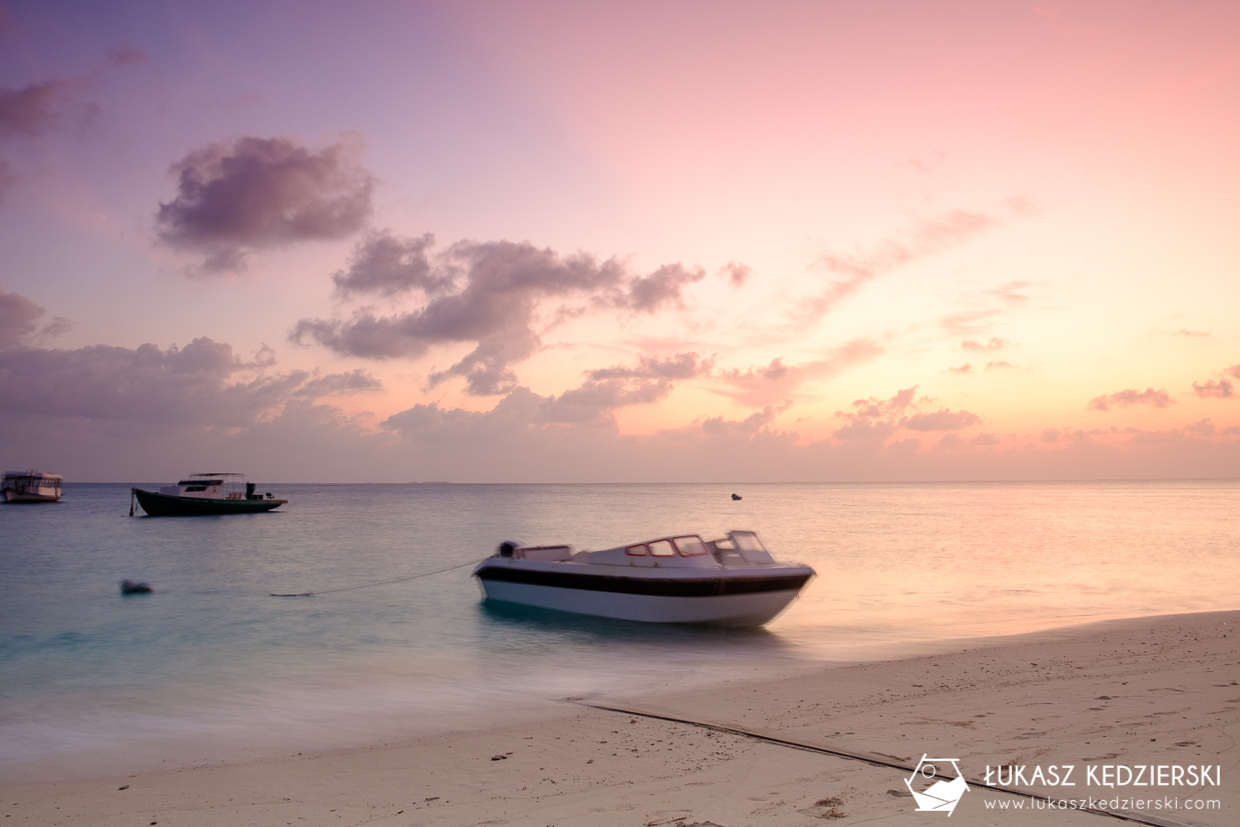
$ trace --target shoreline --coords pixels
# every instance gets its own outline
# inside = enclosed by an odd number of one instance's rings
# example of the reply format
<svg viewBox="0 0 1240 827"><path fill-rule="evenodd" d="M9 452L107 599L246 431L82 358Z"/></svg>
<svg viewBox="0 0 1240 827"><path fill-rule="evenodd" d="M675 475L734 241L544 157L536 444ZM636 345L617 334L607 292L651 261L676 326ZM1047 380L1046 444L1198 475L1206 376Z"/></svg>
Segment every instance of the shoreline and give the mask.
<svg viewBox="0 0 1240 827"><path fill-rule="evenodd" d="M798 750L704 727L566 704L518 723L248 761L71 781L0 783L0 810L22 824L357 824L381 817L389 824L716 824L724 826L813 823L819 817L847 823L886 817L939 818L917 813L904 788L902 773L852 760ZM957 758L966 777L980 780L986 767L1072 764L1082 779L1089 766L1179 764L1218 767L1221 783L1155 791L1219 802L1216 810L1135 811L1151 824L1231 824L1240 801L1237 771L1240 712L1240 610L1111 620L990 640L959 641L939 653L873 662L834 664L759 681L736 681L705 688L622 697L596 693L575 700L747 731L799 743L915 764L923 753ZM996 823L985 802L1016 797L977 789L963 795L954 823ZM1048 812L1008 810L1001 823L1035 823ZM1055 823L1099 823L1097 814L1056 811ZM1032 791L1062 795L1067 789L1033 785ZM1113 799L1117 789L1088 789Z"/></svg>

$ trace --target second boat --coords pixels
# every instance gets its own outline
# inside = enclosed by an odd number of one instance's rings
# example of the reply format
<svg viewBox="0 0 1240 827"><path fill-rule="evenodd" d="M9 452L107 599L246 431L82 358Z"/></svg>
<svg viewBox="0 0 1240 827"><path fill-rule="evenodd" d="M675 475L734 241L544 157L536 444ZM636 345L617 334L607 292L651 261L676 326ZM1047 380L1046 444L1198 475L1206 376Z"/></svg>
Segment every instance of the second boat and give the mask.
<svg viewBox="0 0 1240 827"><path fill-rule="evenodd" d="M149 516L200 516L261 513L270 511L287 503L287 499L277 499L270 493L256 494L256 484L246 482L242 473L193 473L173 486L162 486L158 493L132 487L131 495ZM131 517L134 512L131 501Z"/></svg>

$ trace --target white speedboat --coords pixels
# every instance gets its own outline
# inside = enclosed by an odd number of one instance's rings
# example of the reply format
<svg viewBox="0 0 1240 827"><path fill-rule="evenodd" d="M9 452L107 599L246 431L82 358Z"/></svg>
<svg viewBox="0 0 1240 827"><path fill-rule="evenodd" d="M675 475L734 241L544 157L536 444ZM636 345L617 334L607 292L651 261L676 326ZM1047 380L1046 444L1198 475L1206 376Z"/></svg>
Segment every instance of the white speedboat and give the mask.
<svg viewBox="0 0 1240 827"><path fill-rule="evenodd" d="M500 545L495 555L481 562L474 571L486 600L624 620L659 623L690 623L739 627L763 625L773 619L792 602L815 573L809 566L775 561L753 531L731 531L725 539L706 542L697 534L671 536L605 550L574 552L570 546L528 546L511 540Z"/></svg>
<svg viewBox="0 0 1240 827"><path fill-rule="evenodd" d="M61 497L62 476L56 474L42 473L36 470L29 470L24 472L7 472L0 483L0 498L9 503L26 503L57 502Z"/></svg>

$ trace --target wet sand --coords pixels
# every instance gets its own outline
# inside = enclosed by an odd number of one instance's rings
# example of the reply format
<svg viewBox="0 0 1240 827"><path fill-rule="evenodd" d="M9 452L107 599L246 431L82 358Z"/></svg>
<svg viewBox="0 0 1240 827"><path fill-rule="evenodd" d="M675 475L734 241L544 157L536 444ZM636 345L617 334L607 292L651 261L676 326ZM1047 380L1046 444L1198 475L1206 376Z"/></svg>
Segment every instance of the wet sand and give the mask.
<svg viewBox="0 0 1240 827"><path fill-rule="evenodd" d="M937 655L833 667L759 683L737 683L679 694L583 698L557 703L540 720L328 752L296 754L256 761L67 782L0 784L0 811L6 824L69 825L452 825L719 825L723 827L868 822L934 824L947 814L918 812L904 782L923 755L956 759L967 780L996 782L996 767L1025 767L1019 788L1060 801L1092 800L1152 824L1228 825L1240 819L1240 612L1217 612L1115 621L1010 638L969 642ZM1122 822L1092 813L1046 808L1027 798L974 785L952 813L950 825L1105 824ZM1206 784L1110 787L1087 783L1088 769L1141 766L1209 767ZM748 737L741 731L854 756L827 755ZM1049 766L1071 767L1071 787L1045 783ZM1217 802L1210 810L1183 809L1186 801ZM614 706L629 712L605 711L582 704ZM955 776L940 762L938 779Z"/></svg>

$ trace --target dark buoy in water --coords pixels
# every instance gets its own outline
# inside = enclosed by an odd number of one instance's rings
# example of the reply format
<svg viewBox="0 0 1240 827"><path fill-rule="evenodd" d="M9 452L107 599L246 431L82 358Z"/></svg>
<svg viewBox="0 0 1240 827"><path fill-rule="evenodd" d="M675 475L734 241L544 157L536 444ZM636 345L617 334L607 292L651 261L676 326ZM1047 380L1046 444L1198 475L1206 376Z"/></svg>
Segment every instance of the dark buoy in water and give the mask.
<svg viewBox="0 0 1240 827"><path fill-rule="evenodd" d="M151 593L154 591L152 586L149 583L127 579L122 581L120 588L122 594L128 594Z"/></svg>
<svg viewBox="0 0 1240 827"><path fill-rule="evenodd" d="M738 501L742 499L740 495L733 493L730 498L734 501Z"/></svg>

